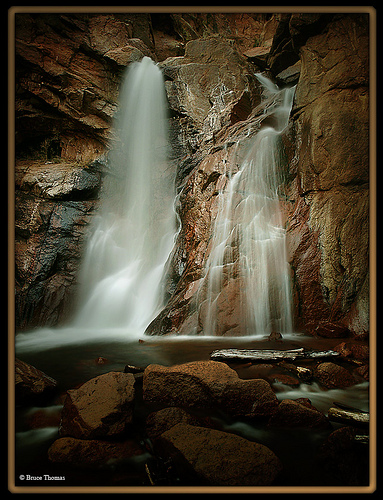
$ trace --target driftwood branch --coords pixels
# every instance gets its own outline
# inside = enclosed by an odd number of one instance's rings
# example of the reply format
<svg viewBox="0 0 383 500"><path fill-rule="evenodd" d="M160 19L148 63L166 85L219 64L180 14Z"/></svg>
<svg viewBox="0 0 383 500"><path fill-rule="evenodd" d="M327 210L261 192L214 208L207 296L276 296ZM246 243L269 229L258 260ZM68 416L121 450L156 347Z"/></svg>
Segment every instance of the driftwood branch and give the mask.
<svg viewBox="0 0 383 500"><path fill-rule="evenodd" d="M331 407L328 411L328 416L329 420L359 427L368 427L369 423L369 413L357 409L353 409L344 405L339 405L340 407Z"/></svg>
<svg viewBox="0 0 383 500"><path fill-rule="evenodd" d="M361 444L368 445L369 443L369 436L364 434L357 434L354 439L356 442Z"/></svg>
<svg viewBox="0 0 383 500"><path fill-rule="evenodd" d="M300 379L305 382L309 382L308 383L312 380L313 376L313 371L309 368L304 367L300 366L296 366L293 364L289 363L285 361L282 361L277 364L282 368L285 369L294 373Z"/></svg>
<svg viewBox="0 0 383 500"><path fill-rule="evenodd" d="M330 350L326 351L305 350L304 348L300 348L289 350L279 350L259 349L255 350L247 349L236 349L227 349L215 350L210 355L211 360L220 360L225 361L234 360L243 361L245 360L255 362L259 361L260 362L275 361L288 360L293 361L296 359L312 359L334 357L339 356L338 352Z"/></svg>

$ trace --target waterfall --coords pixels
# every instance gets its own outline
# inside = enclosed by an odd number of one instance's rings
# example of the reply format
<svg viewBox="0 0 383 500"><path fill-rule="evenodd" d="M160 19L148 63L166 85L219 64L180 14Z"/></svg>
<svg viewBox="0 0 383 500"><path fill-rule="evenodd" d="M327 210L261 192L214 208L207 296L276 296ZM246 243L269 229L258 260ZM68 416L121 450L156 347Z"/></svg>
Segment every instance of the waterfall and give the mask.
<svg viewBox="0 0 383 500"><path fill-rule="evenodd" d="M162 73L149 57L144 57L140 63L135 63L130 66L121 88L119 110L116 114L114 130L114 145L109 154L109 170L104 181L99 210L94 218L86 248L79 280L81 289L78 312L74 320L75 325L81 327L121 327L142 332L164 305L165 300L162 280L167 260L173 246L175 234L174 187L174 171L167 160L168 147L166 105L166 97Z"/></svg>
<svg viewBox="0 0 383 500"><path fill-rule="evenodd" d="M265 113L274 126L263 126L255 136L246 139L239 145L232 160L226 163L231 165L232 171L226 172L228 181L218 196L218 210L213 229L210 245L211 250L206 262L205 273L196 299L199 304L199 323L204 335L252 335L267 334L272 332L291 333L293 329L290 272L286 251L285 230L283 226L278 191L283 181L281 159L282 151L280 142L281 133L287 125L294 95L294 88L280 89L262 75L257 75L268 97L268 103ZM238 165L238 171L232 170Z"/></svg>

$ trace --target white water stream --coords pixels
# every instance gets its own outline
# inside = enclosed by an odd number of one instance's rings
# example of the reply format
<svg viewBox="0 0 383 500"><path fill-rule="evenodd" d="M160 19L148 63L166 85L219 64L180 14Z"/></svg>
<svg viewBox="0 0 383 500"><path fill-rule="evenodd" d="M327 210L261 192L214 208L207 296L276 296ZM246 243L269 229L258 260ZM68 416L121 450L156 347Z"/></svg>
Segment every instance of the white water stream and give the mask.
<svg viewBox="0 0 383 500"><path fill-rule="evenodd" d="M106 338L128 340L143 335L147 326L165 305L165 298L163 278L166 271L166 265L176 237L175 188L175 169L168 160L167 102L162 72L150 58L144 57L140 63L133 63L128 69L122 84L119 99L119 107L114 120L114 141L108 157L108 171L105 176L98 210L92 221L79 276L79 294L76 313L70 323L64 328L44 328L31 332L18 334L16 340L17 352L102 340Z"/></svg>
<svg viewBox="0 0 383 500"><path fill-rule="evenodd" d="M173 245L176 230L174 204L174 169L170 169L167 159L168 140L166 111L167 106L162 73L150 58L145 57L140 63L135 63L129 69L120 94L120 109L115 121L116 144L110 154L110 172L104 185L100 210L94 221L80 276L81 292L79 312L74 321L76 326L121 328L142 333L150 322L164 305L162 279L166 263Z"/></svg>
<svg viewBox="0 0 383 500"><path fill-rule="evenodd" d="M246 154L241 159L235 158L230 161L231 167L239 163L239 169L236 173L226 172L229 180L223 190L219 193L219 207L212 234L211 251L206 263L206 274L200 287L199 300L205 312L199 317L205 335L223 335L227 326L222 322L231 323L226 318L222 306L227 300L221 296L232 294L239 305L236 315L241 318L241 323L236 325L235 335L264 335L272 332L291 333L293 329L290 278L290 270L286 254L285 228L283 227L278 190L282 182L280 135L287 125L292 105L295 88L278 89L271 81L261 75L256 75L272 99L266 111L268 116L272 117L274 125L262 128L255 136L248 139ZM229 293L224 288L233 288Z"/></svg>

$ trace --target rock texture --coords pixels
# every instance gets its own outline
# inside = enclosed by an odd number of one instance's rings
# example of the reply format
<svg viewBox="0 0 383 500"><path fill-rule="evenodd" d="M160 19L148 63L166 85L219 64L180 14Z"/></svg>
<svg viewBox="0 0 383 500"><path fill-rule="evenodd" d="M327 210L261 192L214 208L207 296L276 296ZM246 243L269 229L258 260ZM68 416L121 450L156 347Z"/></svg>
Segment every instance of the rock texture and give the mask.
<svg viewBox="0 0 383 500"><path fill-rule="evenodd" d="M16 405L42 404L47 398L53 394L57 387L57 382L55 380L33 366L16 358L15 363L15 399Z"/></svg>
<svg viewBox="0 0 383 500"><path fill-rule="evenodd" d="M47 157L57 154L69 159L83 161L93 160L103 152L109 140L111 119L115 111L121 72L126 64L151 54L152 42L148 15L142 14L121 15L29 14L18 14L15 19L17 70L16 76L17 82L17 128L16 143L18 152L29 152L44 147Z"/></svg>
<svg viewBox="0 0 383 500"><path fill-rule="evenodd" d="M278 19L278 15L250 14L144 14L137 13L115 14L37 14L20 12L15 15L15 97L16 213L16 325L19 330L43 325L50 326L67 320L72 315L79 261L82 252L85 227L89 222L99 190L101 171L106 165L103 155L113 138L111 130L113 116L117 109L117 98L122 75L128 65L148 56L157 61L184 55L186 42L220 32L242 51L262 42L270 47ZM218 101L220 90L212 89L219 80L216 75L227 78L217 62L211 71L207 60L200 65L194 54L194 70L183 72L192 82L195 68L199 68L201 78L196 86L200 91L205 113L210 107L208 100L211 95ZM240 80L236 98L241 93L245 84L244 75L239 75ZM204 85L209 81L210 73L217 79L205 92ZM192 135L183 129L184 141L193 143ZM172 133L176 137L181 131L177 120ZM214 119L219 119L220 109L217 101ZM92 166L96 158L98 163L95 172ZM180 177L184 176L185 170L180 168Z"/></svg>
<svg viewBox="0 0 383 500"><path fill-rule="evenodd" d="M205 427L214 427L209 417L199 417L192 415L182 408L176 407L167 407L160 410L150 413L146 419L146 432L148 436L153 442L165 432L175 425L180 423Z"/></svg>
<svg viewBox="0 0 383 500"><path fill-rule="evenodd" d="M97 196L101 181L100 165L94 162L89 168L72 163L53 162L49 163L23 160L17 162L15 180L17 189L15 201L15 255L16 273L15 277L16 295L15 305L16 311L16 325L18 329L42 325L49 326L68 318L72 311L78 270L85 238L85 231L97 202Z"/></svg>
<svg viewBox="0 0 383 500"><path fill-rule="evenodd" d="M218 486L263 486L272 484L282 469L282 463L271 450L265 446L225 432L179 423L161 435L161 444L156 446L161 449L161 446L170 452L177 467L184 471L189 468L190 481L193 481L192 473L206 484Z"/></svg>
<svg viewBox="0 0 383 500"><path fill-rule="evenodd" d="M260 42L270 45L278 20L278 16L258 14L161 14L123 13L119 14L41 14L19 13L15 15L16 61L16 111L17 131L16 140L18 152L31 153L39 150L49 157L56 154L67 158L85 161L93 160L103 152L109 141L111 120L116 109L121 74L126 66L147 56L157 60L163 60L170 56L182 55L186 42L210 34L219 33L232 40L242 51Z"/></svg>
<svg viewBox="0 0 383 500"><path fill-rule="evenodd" d="M270 426L297 428L320 428L324 429L330 426L328 418L312 406L307 406L301 402L285 399L279 404L278 409L273 416L269 419L268 424Z"/></svg>
<svg viewBox="0 0 383 500"><path fill-rule="evenodd" d="M99 468L117 464L135 456L140 455L144 452L140 446L132 440L117 442L97 440L86 440L69 437L63 437L56 440L50 447L48 451L48 458L52 463L69 464L73 466L84 468Z"/></svg>
<svg viewBox="0 0 383 500"><path fill-rule="evenodd" d="M327 362L323 363L320 363L316 368L314 372L315 377L319 380L321 384L330 389L333 388L345 388L354 385L356 382L356 380L352 374L345 368L339 365L335 364L331 362Z"/></svg>
<svg viewBox="0 0 383 500"><path fill-rule="evenodd" d="M77 389L68 391L62 413L60 428L60 436L69 436L81 439L90 439L120 436L124 433L127 425L131 422L135 392L134 387L135 380L134 375L117 372L110 372L90 380Z"/></svg>
<svg viewBox="0 0 383 500"><path fill-rule="evenodd" d="M69 391L63 408L59 432L61 436L53 442L47 452L48 459L55 464L63 464L70 480L78 469L81 482L88 474L98 484L169 486L242 486L290 485L297 480L310 484L334 485L323 473L348 474L360 462L360 474L351 480L357 485L367 483L362 477L368 469L368 448L365 444L367 436L362 434L356 439L357 429L345 426L333 432L334 412L327 417L310 403L307 398L277 400L269 384L259 379L240 379L234 371L225 364L212 361L201 361L169 367L150 365L146 368L143 380L137 380L134 388L134 375L121 372L109 372L90 380L78 388ZM322 369L340 370L340 366L328 363L319 363L316 374ZM47 417L58 408L46 408L45 425L53 425ZM263 412L249 414L250 406ZM38 418L41 409L28 413ZM345 478L339 478L340 486L345 484ZM291 467L296 467L297 473L292 475ZM308 446L307 438L315 447ZM41 427L34 423L33 428Z"/></svg>
<svg viewBox="0 0 383 500"><path fill-rule="evenodd" d="M369 174L369 96L368 92L369 70L368 15L334 16L320 34L310 37L300 49L301 73L297 87L289 139L293 141L289 157L291 174L294 178L290 185L290 201L292 208L288 216L288 228L291 262L294 273L298 325L304 323L309 330L319 320L339 320L353 332L359 334L369 330L368 315L368 262L369 228L368 210L369 202L368 186Z"/></svg>
<svg viewBox="0 0 383 500"><path fill-rule="evenodd" d="M220 408L232 416L264 417L271 415L275 410L278 404L276 397L269 383L262 379L244 380L239 378L236 372L224 363L213 361L198 361L170 367L159 365L149 365L144 372L143 383L143 399L149 403L159 403L165 406L172 406L196 409Z"/></svg>

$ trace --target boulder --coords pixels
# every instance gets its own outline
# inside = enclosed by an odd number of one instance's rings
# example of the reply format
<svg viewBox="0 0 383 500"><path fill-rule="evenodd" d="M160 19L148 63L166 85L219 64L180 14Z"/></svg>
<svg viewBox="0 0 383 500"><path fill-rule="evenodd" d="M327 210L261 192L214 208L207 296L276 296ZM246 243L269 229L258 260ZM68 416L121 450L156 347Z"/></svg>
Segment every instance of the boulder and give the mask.
<svg viewBox="0 0 383 500"><path fill-rule="evenodd" d="M289 86L297 84L297 83L299 79L301 66L301 61L299 60L293 65L285 69L277 75L276 76L276 80L278 84L287 85Z"/></svg>
<svg viewBox="0 0 383 500"><path fill-rule="evenodd" d="M326 338L342 338L347 337L351 334L347 327L339 323L333 322L327 322L325 323L319 324L315 330L315 332L318 336Z"/></svg>
<svg viewBox="0 0 383 500"><path fill-rule="evenodd" d="M348 360L355 360L361 363L368 363L369 359L369 349L368 345L356 343L347 342L343 342L332 348L336 351L339 352L342 357Z"/></svg>
<svg viewBox="0 0 383 500"><path fill-rule="evenodd" d="M328 418L319 411L310 405L308 405L306 401L296 401L288 399L284 399L280 403L276 412L271 417L269 420L268 425L272 427L309 428L326 428L330 426Z"/></svg>
<svg viewBox="0 0 383 500"><path fill-rule="evenodd" d="M363 365L355 369L354 374L355 372L356 376L361 377L366 380L369 381L369 366L367 365Z"/></svg>
<svg viewBox="0 0 383 500"><path fill-rule="evenodd" d="M335 388L345 388L355 384L356 380L352 374L345 368L341 366L331 362L326 362L318 364L314 371L314 375L319 381L323 385L328 389Z"/></svg>
<svg viewBox="0 0 383 500"><path fill-rule="evenodd" d="M181 408L173 407L168 407L149 414L146 420L146 433L151 440L154 440L175 425L179 423L208 427L214 427L210 418L199 417L191 414Z"/></svg>
<svg viewBox="0 0 383 500"><path fill-rule="evenodd" d="M259 46L261 47L255 47L251 48L244 52L244 55L258 66L259 68L264 69L267 67L267 59L270 52L270 45L269 47L263 46Z"/></svg>
<svg viewBox="0 0 383 500"><path fill-rule="evenodd" d="M169 367L154 364L148 366L145 370L143 380L143 397L146 402L153 403L160 403L165 406L177 406L185 408L204 409L221 409L231 415L236 416L265 417L273 413L277 406L277 399L269 383L262 379L244 380L239 378L237 373L224 363L213 361L197 361Z"/></svg>
<svg viewBox="0 0 383 500"><path fill-rule="evenodd" d="M132 416L135 392L134 386L135 380L133 375L120 372L110 372L94 378L85 383L78 389L68 391L64 404L60 428L60 435L74 437L82 439L89 439L120 436L125 432L127 426L132 420Z"/></svg>
<svg viewBox="0 0 383 500"><path fill-rule="evenodd" d="M48 450L48 459L54 463L67 464L87 468L94 468L98 469L103 466L115 465L122 461L135 456L143 454L145 452L138 443L132 440L122 441L118 441L86 440L79 439L71 437L63 437L58 439L52 444Z"/></svg>
<svg viewBox="0 0 383 500"><path fill-rule="evenodd" d="M55 380L33 366L16 358L15 363L15 400L17 405L41 404L43 402L53 394L57 386L57 382Z"/></svg>
<svg viewBox="0 0 383 500"><path fill-rule="evenodd" d="M171 456L176 467L181 477L193 482L192 484L206 484L214 486L264 486L273 484L282 469L282 464L276 455L264 445L249 441L239 436L216 430L179 423L161 435L160 439L156 444L156 449L164 456Z"/></svg>
<svg viewBox="0 0 383 500"><path fill-rule="evenodd" d="M360 486L369 484L369 459L368 446L359 443L355 440L356 434L355 428L344 426L332 432L321 446L318 455L318 463L322 469L324 474L331 482L331 484L335 484L351 486Z"/></svg>

